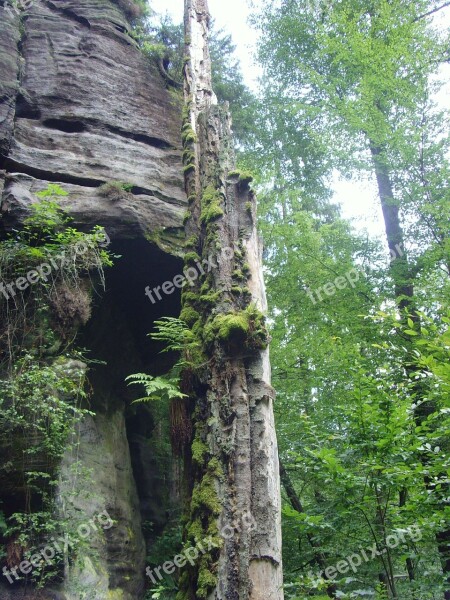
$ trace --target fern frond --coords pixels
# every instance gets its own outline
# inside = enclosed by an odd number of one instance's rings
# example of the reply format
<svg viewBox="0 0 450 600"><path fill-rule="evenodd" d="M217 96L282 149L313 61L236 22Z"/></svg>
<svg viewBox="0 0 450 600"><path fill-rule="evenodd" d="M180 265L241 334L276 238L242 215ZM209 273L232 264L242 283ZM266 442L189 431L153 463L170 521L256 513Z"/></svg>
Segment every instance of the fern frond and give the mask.
<svg viewBox="0 0 450 600"><path fill-rule="evenodd" d="M160 377L154 377L147 374L140 373L127 376L128 385L132 385L135 384L144 386L146 394L147 395L132 402L135 403L149 402L157 400L165 400L169 401L175 399L181 399L186 397L186 394L182 393L179 388L179 382L177 379Z"/></svg>

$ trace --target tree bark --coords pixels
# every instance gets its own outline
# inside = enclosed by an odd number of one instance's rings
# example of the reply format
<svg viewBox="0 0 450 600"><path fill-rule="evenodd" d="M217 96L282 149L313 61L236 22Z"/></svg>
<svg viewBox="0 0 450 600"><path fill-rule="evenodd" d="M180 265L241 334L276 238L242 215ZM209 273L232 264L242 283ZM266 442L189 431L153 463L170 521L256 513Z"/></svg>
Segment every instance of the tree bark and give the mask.
<svg viewBox="0 0 450 600"><path fill-rule="evenodd" d="M192 446L186 450L187 473L189 478L189 502L185 532L185 546L193 546L199 538L210 538L214 547L184 568L180 580L180 597L192 600L199 598L238 600L283 600L281 552L281 507L278 457L273 412L274 393L270 383L270 367L263 313L266 303L261 264L261 247L256 228L256 199L249 186L249 178L235 171L230 115L219 107L212 89L210 61L207 39L210 19L206 0L185 0L186 55L185 60L185 98L183 137L186 189L190 206L186 227L188 252L186 259L188 268L196 267L201 274L183 293L183 313L201 345L206 360L201 368L184 376L183 381L192 381L190 389L194 435Z"/></svg>

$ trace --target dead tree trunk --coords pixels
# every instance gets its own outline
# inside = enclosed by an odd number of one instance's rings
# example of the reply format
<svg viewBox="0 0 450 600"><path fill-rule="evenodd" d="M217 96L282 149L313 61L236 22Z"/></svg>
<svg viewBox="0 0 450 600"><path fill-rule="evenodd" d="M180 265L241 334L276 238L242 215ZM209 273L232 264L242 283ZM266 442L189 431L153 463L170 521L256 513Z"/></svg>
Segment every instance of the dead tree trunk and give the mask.
<svg viewBox="0 0 450 600"><path fill-rule="evenodd" d="M181 597L191 600L202 598L236 600L282 600L281 532L280 521L280 489L277 447L272 406L274 394L271 387L267 332L263 312L267 306L261 268L261 250L256 228L256 200L249 186L251 177L235 170L230 114L218 107L212 88L208 42L209 13L206 0L185 0L186 51L185 66L185 104L183 126L184 168L190 209L186 226L187 238L186 266L192 270L191 285L184 289L182 319L186 321L200 344L204 357L203 364L194 370L186 369L183 378L190 398L194 438L186 453L189 503L185 529L185 546L199 548L198 559L185 567L180 579Z"/></svg>

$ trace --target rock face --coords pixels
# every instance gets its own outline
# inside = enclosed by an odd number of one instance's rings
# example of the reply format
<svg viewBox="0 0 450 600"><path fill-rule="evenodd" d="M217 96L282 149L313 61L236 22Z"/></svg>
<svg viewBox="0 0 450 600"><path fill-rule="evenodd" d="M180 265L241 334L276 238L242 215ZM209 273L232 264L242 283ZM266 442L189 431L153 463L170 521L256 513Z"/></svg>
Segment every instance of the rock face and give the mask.
<svg viewBox="0 0 450 600"><path fill-rule="evenodd" d="M19 11L0 1L0 228L7 230L23 219L37 192L56 182L69 193L60 203L73 218L74 225L82 229L103 226L123 261L107 281L108 292L95 311L87 338L110 364L93 376L92 406L97 416L87 419L79 432L79 449L76 459L69 453L63 461L57 503L63 517L86 522L106 510L115 524L110 529L93 531L86 551L79 554L76 564L66 565L64 584L40 591L19 588L0 582L0 599L19 598L50 600L113 599L132 600L143 598L146 550L141 521L149 518L162 529L166 516L159 500L172 489L170 456L152 463L148 457L158 442L151 416L140 416L141 424L147 418L146 436L138 436L136 425L131 424L124 376L141 369L151 370L152 360L143 348L154 319L164 314L178 315L180 299L176 294L164 305L154 308L143 294L146 283L159 283L181 271L177 260L159 251L154 245L173 255L181 254L182 221L186 206L181 156L181 107L165 86L155 66L143 55L128 32L130 27L117 3L109 0L35 0L26 3L28 9ZM110 193L101 186L114 180L127 185L127 193ZM86 481L73 466L77 460L90 475ZM157 493L151 484L161 482ZM152 473L141 474L147 467Z"/></svg>
<svg viewBox="0 0 450 600"><path fill-rule="evenodd" d="M127 31L129 27L118 6L109 0L35 0L27 11L18 14L3 7L0 31L1 69L0 94L0 119L1 185L5 187L2 197L2 212L5 217L17 218L31 200L31 193L46 187L47 182L59 182L70 194L67 207L78 224L102 223L114 237L159 232L180 227L185 203L179 146L180 108L166 89L156 70L141 53ZM117 200L101 196L98 189L100 185L113 180L129 184L132 192Z"/></svg>
<svg viewBox="0 0 450 600"><path fill-rule="evenodd" d="M195 158L196 165L182 165L182 128L183 100L166 87L157 69L139 50L121 8L132 0L19 0L20 10L0 0L0 238L22 221L37 192L56 182L69 193L59 201L83 232L98 224L105 228L118 259L106 275L106 292L94 298L91 320L80 331L77 344L101 364L89 365L89 407L95 416L87 416L77 432L76 452L68 449L60 467L56 502L61 521L89 529L86 545L76 552L62 552L60 576L40 590L15 582L10 586L0 580L0 600L143 600L151 581L145 577L146 556L155 551L155 563L162 566L179 552L181 540L172 532L181 530L181 493L190 501L190 525L183 541L196 546L197 534L217 532L217 547L179 581L180 597L252 600L283 600L278 463L267 338L261 311L265 306L254 194L234 172L230 117L218 110L210 84L209 64L193 53L190 67L207 78L187 95L196 104L183 128L185 157ZM134 397L124 380L128 374L142 372L158 375L169 372L175 359L147 336L159 318L180 315L181 290L172 286L159 303L146 297L145 290L173 282L183 271L182 255L186 253L183 225L190 179L195 193L190 200L192 236L221 266L207 278L211 294L205 294L204 326L233 308L240 314L237 338L246 330L245 344L215 339L215 329L206 349L212 348L198 393L189 398L196 409L182 412L189 425L186 436L195 431L194 439L185 441L186 480L180 478L182 460L173 458L170 447L169 405L133 405ZM207 0L187 1L195 40L206 41ZM23 508L26 499L11 491L6 504L0 478L0 509L8 516ZM152 546L170 522L172 526L159 549ZM224 544L218 537L227 529L233 532ZM208 55L206 43L197 49ZM7 540L17 550L16 538ZM239 250L230 257L224 250Z"/></svg>

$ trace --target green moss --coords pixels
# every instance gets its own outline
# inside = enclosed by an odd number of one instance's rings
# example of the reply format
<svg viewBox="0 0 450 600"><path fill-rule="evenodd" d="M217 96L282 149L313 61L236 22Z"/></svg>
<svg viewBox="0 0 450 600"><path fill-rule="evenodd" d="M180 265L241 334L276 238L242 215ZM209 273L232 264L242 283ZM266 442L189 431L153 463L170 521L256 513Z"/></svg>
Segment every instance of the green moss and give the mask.
<svg viewBox="0 0 450 600"><path fill-rule="evenodd" d="M211 305L216 305L220 298L221 294L221 292L209 292L211 293L201 295L200 297L200 301L204 304Z"/></svg>
<svg viewBox="0 0 450 600"><path fill-rule="evenodd" d="M233 278L237 279L238 280L245 280L246 278L246 277L242 271L243 270L237 269L233 272Z"/></svg>
<svg viewBox="0 0 450 600"><path fill-rule="evenodd" d="M220 480L224 479L224 474L222 466L217 458L218 457L214 457L209 461L208 466L208 470L209 472Z"/></svg>
<svg viewBox="0 0 450 600"><path fill-rule="evenodd" d="M199 255L195 252L189 252L185 254L184 259L186 265L193 264L200 261L201 259Z"/></svg>
<svg viewBox="0 0 450 600"><path fill-rule="evenodd" d="M185 241L184 246L186 248L195 248L198 246L199 240L198 236L193 235L193 236L190 237Z"/></svg>
<svg viewBox="0 0 450 600"><path fill-rule="evenodd" d="M191 213L188 211L187 210L183 217L183 224L186 225L186 224L189 220L191 217Z"/></svg>
<svg viewBox="0 0 450 600"><path fill-rule="evenodd" d="M210 289L210 283L207 279L202 285L200 291L202 295L205 294L209 293Z"/></svg>
<svg viewBox="0 0 450 600"><path fill-rule="evenodd" d="M201 466L205 463L207 454L208 453L208 449L205 443L200 440L196 438L192 444L192 458L193 462L199 466Z"/></svg>
<svg viewBox="0 0 450 600"><path fill-rule="evenodd" d="M189 119L189 114L185 114L184 116L185 118L185 122L182 127L182 133L186 133L193 130L190 122Z"/></svg>
<svg viewBox="0 0 450 600"><path fill-rule="evenodd" d="M211 321L207 323L204 329L203 335L205 343L209 344L217 340L228 347L245 347L249 349L261 349L267 347L268 341L268 334L265 325L265 320L264 315L253 305L251 305L243 311L217 315Z"/></svg>
<svg viewBox="0 0 450 600"><path fill-rule="evenodd" d="M204 244L204 248L211 249L215 248L219 241L218 238L217 232L215 229L210 227L207 231L207 235Z"/></svg>
<svg viewBox="0 0 450 600"><path fill-rule="evenodd" d="M244 288L236 286L233 286L231 289L232 293L239 295L243 294L243 292Z"/></svg>
<svg viewBox="0 0 450 600"><path fill-rule="evenodd" d="M220 192L210 185L204 190L202 198L202 209L200 219L203 224L206 224L218 218L224 214L224 213L221 207L221 196Z"/></svg>
<svg viewBox="0 0 450 600"><path fill-rule="evenodd" d="M248 263L244 263L242 266L242 271L247 277L249 273L250 275L251 270L250 265Z"/></svg>
<svg viewBox="0 0 450 600"><path fill-rule="evenodd" d="M208 207L202 210L201 214L200 219L203 224L206 224L215 220L221 217L224 213L222 209L219 204L214 203Z"/></svg>
<svg viewBox="0 0 450 600"><path fill-rule="evenodd" d="M200 481L194 484L189 513L189 521L186 527L185 549L194 546L206 538L210 539L210 546L201 554L193 567L187 566L182 573L179 582L179 593L176 600L191 600L194 588L196 598L207 598L217 585L217 564L223 541L219 533L218 520L223 508L217 494L217 482L225 477L219 459L213 456L207 464L206 472ZM192 445L192 457L194 466L198 466L204 469L209 452L207 445L201 440L203 423L197 420L195 440Z"/></svg>
<svg viewBox="0 0 450 600"><path fill-rule="evenodd" d="M215 485L215 477L209 472L207 472L201 481L194 486L191 503L191 510L192 514L198 513L203 514L209 514L217 518L221 515L222 507L218 497Z"/></svg>
<svg viewBox="0 0 450 600"><path fill-rule="evenodd" d="M189 144L193 144L197 142L197 137L194 131L190 125L183 131L182 132L182 140L183 144L186 148Z"/></svg>
<svg viewBox="0 0 450 600"><path fill-rule="evenodd" d="M254 177L252 173L248 171L232 170L234 171L229 172L228 177L232 179L238 179L239 183L246 184L248 184L247 185L253 181Z"/></svg>
<svg viewBox="0 0 450 600"><path fill-rule="evenodd" d="M196 539L200 540L204 537L205 533L202 522L201 517L198 517L192 521L187 528L187 535L186 548L190 548L193 542L194 544Z"/></svg>
<svg viewBox="0 0 450 600"><path fill-rule="evenodd" d="M184 304L197 302L198 298L198 296L195 292L189 291L183 291L182 294L182 300Z"/></svg>
<svg viewBox="0 0 450 600"><path fill-rule="evenodd" d="M252 203L248 202L246 202L245 207L246 212L251 216L253 211Z"/></svg>
<svg viewBox="0 0 450 600"><path fill-rule="evenodd" d="M200 317L191 327L192 331L196 336L200 337L203 327L202 319Z"/></svg>
<svg viewBox="0 0 450 600"><path fill-rule="evenodd" d="M266 348L269 342L269 336L265 322L265 317L253 302L245 310L249 323L251 335L249 342L249 347L255 349L262 349Z"/></svg>
<svg viewBox="0 0 450 600"><path fill-rule="evenodd" d="M192 327L200 317L200 314L193 308L189 306L185 306L187 307L184 307L180 314L180 319L185 322L188 326Z"/></svg>
<svg viewBox="0 0 450 600"><path fill-rule="evenodd" d="M188 203L191 204L195 202L197 198L196 194L190 194L188 197Z"/></svg>
<svg viewBox="0 0 450 600"><path fill-rule="evenodd" d="M222 314L215 316L211 323L207 324L205 328L205 342L211 342L217 339L221 342L234 342L238 343L244 341L248 335L249 327L248 321L244 313L231 313L227 314Z"/></svg>
<svg viewBox="0 0 450 600"><path fill-rule="evenodd" d="M184 165L183 171L186 175L190 173L195 171L195 164L192 164L192 163L185 166Z"/></svg>
<svg viewBox="0 0 450 600"><path fill-rule="evenodd" d="M217 576L210 572L209 568L199 569L196 594L199 599L207 598L210 593L215 587L217 583Z"/></svg>
<svg viewBox="0 0 450 600"><path fill-rule="evenodd" d="M195 161L195 155L191 148L185 148L182 155L183 163L186 164L194 163Z"/></svg>
<svg viewBox="0 0 450 600"><path fill-rule="evenodd" d="M109 181L102 185L98 188L98 192L100 196L108 198L114 201L127 197L127 194L131 193L133 188L133 184L119 181Z"/></svg>

